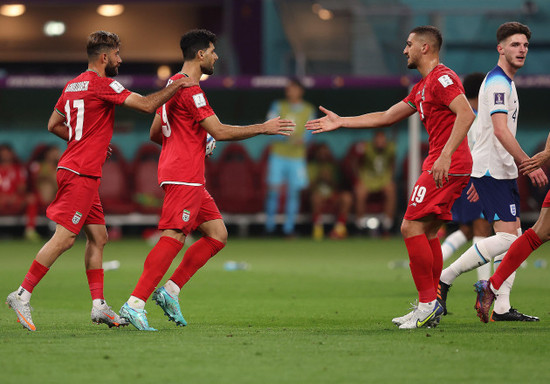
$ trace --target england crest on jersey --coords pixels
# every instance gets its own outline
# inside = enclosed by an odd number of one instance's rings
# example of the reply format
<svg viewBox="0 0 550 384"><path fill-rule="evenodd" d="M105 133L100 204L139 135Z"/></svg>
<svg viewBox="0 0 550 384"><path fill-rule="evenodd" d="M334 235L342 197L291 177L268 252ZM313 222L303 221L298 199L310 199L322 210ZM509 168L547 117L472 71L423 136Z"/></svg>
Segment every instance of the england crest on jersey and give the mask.
<svg viewBox="0 0 550 384"><path fill-rule="evenodd" d="M511 204L510 207L510 211L513 216L516 216L516 206L515 204Z"/></svg>
<svg viewBox="0 0 550 384"><path fill-rule="evenodd" d="M81 213L77 211L74 215L72 219L72 223L76 225L76 223L77 225L82 217L82 215Z"/></svg>
<svg viewBox="0 0 550 384"><path fill-rule="evenodd" d="M184 222L188 222L190 218L190 211L186 209L183 210L182 218Z"/></svg>

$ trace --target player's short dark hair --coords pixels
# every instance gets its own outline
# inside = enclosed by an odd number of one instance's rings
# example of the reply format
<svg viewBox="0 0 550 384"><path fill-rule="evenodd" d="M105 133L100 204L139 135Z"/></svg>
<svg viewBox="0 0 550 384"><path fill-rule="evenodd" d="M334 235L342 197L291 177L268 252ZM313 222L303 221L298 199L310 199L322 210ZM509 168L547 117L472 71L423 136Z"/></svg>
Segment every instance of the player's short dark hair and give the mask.
<svg viewBox="0 0 550 384"><path fill-rule="evenodd" d="M480 72L476 72L467 75L464 79L463 84L466 98L470 99L474 99L478 97L480 87L486 75Z"/></svg>
<svg viewBox="0 0 550 384"><path fill-rule="evenodd" d="M100 30L90 34L87 41L87 50L88 58L93 58L101 53L106 50L115 49L119 48L120 44L120 40L117 34Z"/></svg>
<svg viewBox="0 0 550 384"><path fill-rule="evenodd" d="M497 43L501 43L502 41L515 34L524 34L529 41L531 37L531 32L528 26L525 25L518 22L506 22L498 27L496 35L497 39Z"/></svg>
<svg viewBox="0 0 550 384"><path fill-rule="evenodd" d="M184 61L192 60L197 56L198 51L207 49L209 47L210 43L215 44L217 40L216 35L212 32L208 30L202 29L196 29L188 32L184 34L181 38L180 43L180 47L182 51Z"/></svg>
<svg viewBox="0 0 550 384"><path fill-rule="evenodd" d="M443 40L441 32L437 27L429 25L419 26L410 31L410 33L414 33L418 35L431 38L435 44L433 48L438 51L442 48Z"/></svg>

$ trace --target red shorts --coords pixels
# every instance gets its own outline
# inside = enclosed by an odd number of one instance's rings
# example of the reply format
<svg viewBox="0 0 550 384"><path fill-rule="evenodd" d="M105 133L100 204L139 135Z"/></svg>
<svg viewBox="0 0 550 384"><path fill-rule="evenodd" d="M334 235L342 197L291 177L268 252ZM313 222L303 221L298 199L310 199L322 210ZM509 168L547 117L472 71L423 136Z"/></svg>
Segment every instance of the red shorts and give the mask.
<svg viewBox="0 0 550 384"><path fill-rule="evenodd" d="M542 208L549 208L550 206L550 190L546 195L544 200L542 204Z"/></svg>
<svg viewBox="0 0 550 384"><path fill-rule="evenodd" d="M222 218L218 208L214 200L204 187L170 184L165 184L163 187L165 194L162 212L158 227L160 230L171 229L181 230L186 236L190 233L204 222Z"/></svg>
<svg viewBox="0 0 550 384"><path fill-rule="evenodd" d="M81 176L73 172L60 168L57 172L57 178L58 190L55 198L47 209L46 214L48 218L72 232L78 234L84 225L92 224L105 225L104 215L98 191L100 183L100 179L91 177Z"/></svg>
<svg viewBox="0 0 550 384"><path fill-rule="evenodd" d="M449 180L441 187L437 189L432 175L424 170L416 182L410 197L404 219L409 220L418 220L427 216L433 215L442 220L448 221L452 219L451 209L456 199L461 195L462 191L467 184L470 178L469 176L449 176Z"/></svg>

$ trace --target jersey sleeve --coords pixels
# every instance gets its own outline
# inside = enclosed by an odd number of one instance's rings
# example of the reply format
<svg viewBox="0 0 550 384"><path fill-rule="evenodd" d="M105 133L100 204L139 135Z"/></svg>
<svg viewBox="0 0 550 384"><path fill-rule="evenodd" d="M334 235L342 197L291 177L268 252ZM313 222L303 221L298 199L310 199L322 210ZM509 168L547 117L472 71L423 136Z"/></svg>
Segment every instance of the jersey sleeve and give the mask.
<svg viewBox="0 0 550 384"><path fill-rule="evenodd" d="M416 84L412 89L410 93L403 101L404 102L409 105L409 106L415 110L417 110L417 107L414 100L416 92L417 92L418 84Z"/></svg>
<svg viewBox="0 0 550 384"><path fill-rule="evenodd" d="M57 102L55 105L54 110L58 112L61 115L65 117L65 113L64 109L65 109L64 103L65 105L65 100L62 93Z"/></svg>
<svg viewBox="0 0 550 384"><path fill-rule="evenodd" d="M508 113L508 107L511 91L511 87L509 82L502 76L494 76L487 82L486 82L484 91L487 102L489 107L489 111L490 115L497 113Z"/></svg>
<svg viewBox="0 0 550 384"><path fill-rule="evenodd" d="M187 91L182 94L181 102L184 107L193 117L196 122L200 122L210 116L214 115L214 112L209 104L207 99L203 91L198 86L194 86L187 89Z"/></svg>
<svg viewBox="0 0 550 384"><path fill-rule="evenodd" d="M111 78L101 77L96 82L96 88L95 90L97 95L100 99L111 103L117 105L122 104L131 93L129 90L125 89L125 87L117 81Z"/></svg>
<svg viewBox="0 0 550 384"><path fill-rule="evenodd" d="M433 94L438 96L444 105L449 106L454 99L459 95L464 93L464 90L459 78L453 73L442 73L433 83Z"/></svg>

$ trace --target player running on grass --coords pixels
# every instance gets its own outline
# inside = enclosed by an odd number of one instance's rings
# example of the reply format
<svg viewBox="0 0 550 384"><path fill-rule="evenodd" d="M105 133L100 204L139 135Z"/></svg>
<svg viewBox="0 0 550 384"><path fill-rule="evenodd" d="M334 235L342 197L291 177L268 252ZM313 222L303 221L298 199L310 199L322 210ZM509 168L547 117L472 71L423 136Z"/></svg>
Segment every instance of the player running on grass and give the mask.
<svg viewBox="0 0 550 384"><path fill-rule="evenodd" d="M221 123L210 106L205 95L198 85L178 92L174 98L160 108L151 126L151 139L162 145L157 178L165 193L159 229L163 231L159 241L146 258L143 272L132 294L120 311L120 316L127 319L139 330L155 331L149 326L144 306L154 290L153 299L170 319L182 327L187 324L181 312L178 297L181 289L204 264L224 247L227 241L227 231L219 211L213 199L205 188L205 153L207 132L217 140L240 140L263 134L288 136L293 130L294 122L277 117L260 124L245 126L232 126ZM203 74L212 74L218 57L215 51L216 35L206 30L192 30L182 36L180 43L184 61L182 70L170 78L168 85L183 78L190 78L197 82ZM168 281L155 291L156 287L183 246L187 235L197 228L204 236L191 245L185 253L182 261Z"/></svg>
<svg viewBox="0 0 550 384"><path fill-rule="evenodd" d="M442 224L451 219L450 209L468 182L472 165L472 161L466 138L466 135L475 116L464 94L464 90L458 76L450 69L439 62L439 54L442 43L441 31L432 26L422 26L413 29L409 34L403 54L408 58L407 65L409 69L417 69L422 76L422 80L414 86L410 94L402 101L383 112L376 112L353 117L341 117L322 107L325 117L308 122L306 127L315 133L328 132L342 127L351 128L371 128L389 126L418 112L429 135L430 151L423 164L422 172L413 189L401 228L409 255L411 272L419 295L419 305L406 315L392 320L401 330L436 325L444 310L436 299L436 291L443 263L441 249L437 233Z"/></svg>
<svg viewBox="0 0 550 384"><path fill-rule="evenodd" d="M103 164L107 156L109 143L113 133L115 105L121 105L143 112L152 113L182 87L195 84L192 80L184 79L173 82L169 87L145 97L131 92L110 77L118 75L118 68L122 61L119 54L120 39L116 34L99 30L89 35L87 43L88 69L66 85L48 122L48 130L68 142L57 168L58 193L47 210L47 217L57 223L55 233L37 254L20 287L9 295L6 302L15 312L20 323L31 332L36 330L31 315L30 299L34 288L41 280L58 257L72 246L82 227L87 237L85 252L85 267L93 304L91 315L92 321L113 326L128 325L105 302L103 291L104 276L102 267L103 249L107 241L107 234L103 212L98 192Z"/></svg>
<svg viewBox="0 0 550 384"><path fill-rule="evenodd" d="M528 257L534 251L550 239L550 190L546 196L543 202L539 217L534 226L526 231L526 232L513 242L503 259L499 267L488 281L483 280L479 281L474 285L477 293L475 308L481 321L487 323L489 320L489 314L493 301L498 298L501 287L507 280ZM534 156L530 159L524 160L520 165L519 170L525 175L537 170L550 159L550 134L546 143L545 149Z"/></svg>
<svg viewBox="0 0 550 384"><path fill-rule="evenodd" d="M515 138L519 107L519 101L513 79L516 73L525 63L531 33L528 27L517 22L506 22L497 29L497 48L499 55L497 66L488 73L480 89L478 118L479 122L479 135L472 150L473 162L472 180L480 200L485 218L493 224L495 235L486 238L473 245L452 264L442 272L438 299L446 307L447 291L456 278L464 273L487 263L494 258L496 267L503 258L504 254L521 233L519 194L517 183L518 172L516 163L520 164L529 157L524 152ZM512 274L502 286L499 292L492 317L494 321L539 321L537 317L525 315L510 306L510 293L516 274ZM548 183L547 177L540 168L532 171L528 175L534 185L541 187Z"/></svg>

